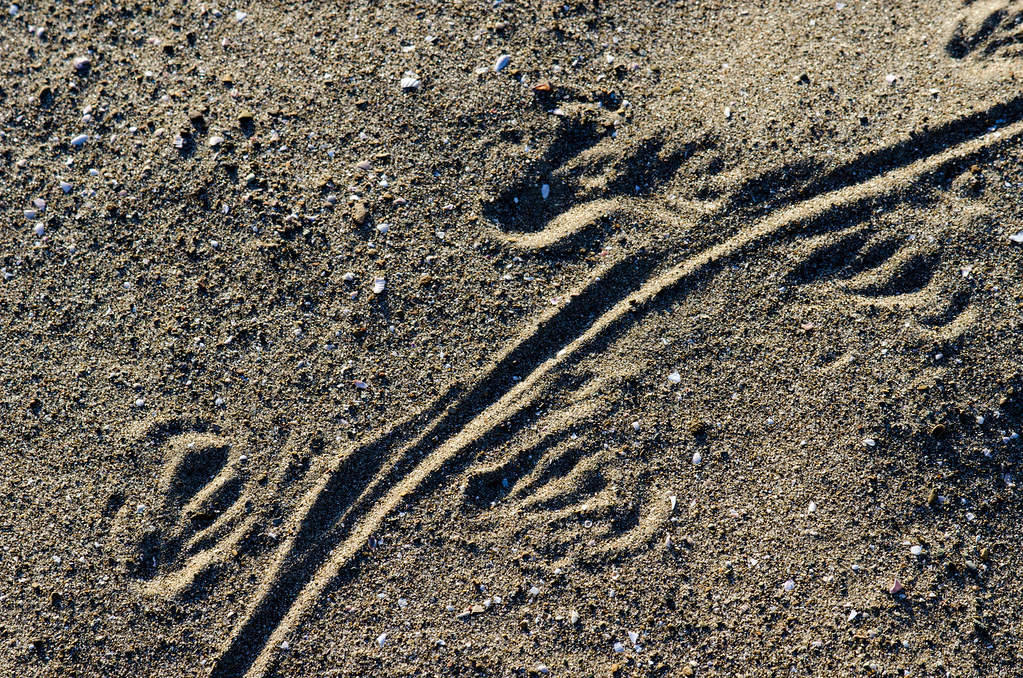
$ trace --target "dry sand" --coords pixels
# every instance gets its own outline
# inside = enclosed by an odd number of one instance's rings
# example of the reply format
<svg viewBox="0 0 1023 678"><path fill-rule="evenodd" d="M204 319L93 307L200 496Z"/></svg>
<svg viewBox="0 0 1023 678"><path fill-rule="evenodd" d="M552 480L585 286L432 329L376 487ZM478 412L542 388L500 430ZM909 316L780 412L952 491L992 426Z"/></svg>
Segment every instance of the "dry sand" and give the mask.
<svg viewBox="0 0 1023 678"><path fill-rule="evenodd" d="M0 493L0 676L834 676L1015 676L1023 673L1022 509L1017 484L1022 386L1023 228L1023 2L1000 0L889 2L588 2L100 3L19 2L0 17L0 131L2 406Z"/></svg>

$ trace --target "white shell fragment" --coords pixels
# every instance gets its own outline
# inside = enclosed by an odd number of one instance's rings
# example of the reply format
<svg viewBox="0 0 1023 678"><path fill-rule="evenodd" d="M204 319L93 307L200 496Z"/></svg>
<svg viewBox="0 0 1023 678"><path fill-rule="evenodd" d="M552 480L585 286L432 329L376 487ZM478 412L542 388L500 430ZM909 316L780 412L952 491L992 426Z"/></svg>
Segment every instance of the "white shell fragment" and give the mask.
<svg viewBox="0 0 1023 678"><path fill-rule="evenodd" d="M673 383L673 384L677 384L681 382L681 377L678 371L673 371L668 377L669 381Z"/></svg>
<svg viewBox="0 0 1023 678"><path fill-rule="evenodd" d="M346 273L342 276L342 280L345 282L350 282L354 281L355 277L354 273L350 272L347 273Z"/></svg>
<svg viewBox="0 0 1023 678"><path fill-rule="evenodd" d="M786 581L783 585L783 589L788 592L792 591L795 586L795 581L791 579Z"/></svg>
<svg viewBox="0 0 1023 678"><path fill-rule="evenodd" d="M379 647L384 647L386 643L387 633L382 633L377 637L376 641Z"/></svg>
<svg viewBox="0 0 1023 678"><path fill-rule="evenodd" d="M74 137L70 140L71 145L77 147L81 146L88 140L89 136L85 134L81 134Z"/></svg>
<svg viewBox="0 0 1023 678"><path fill-rule="evenodd" d="M44 236L45 230L43 223L39 223L34 226L33 230L36 235L40 237Z"/></svg>
<svg viewBox="0 0 1023 678"><path fill-rule="evenodd" d="M870 438L864 438L863 443L866 447L874 447L876 446L876 442L874 439Z"/></svg>
<svg viewBox="0 0 1023 678"><path fill-rule="evenodd" d="M498 57L493 65L493 69L495 73L499 72L505 68L510 62L512 56L505 54Z"/></svg>
<svg viewBox="0 0 1023 678"><path fill-rule="evenodd" d="M670 505L671 512L672 511L674 511L677 505L677 496L675 495L670 495L668 498Z"/></svg>
<svg viewBox="0 0 1023 678"><path fill-rule="evenodd" d="M614 652L619 653L624 653L625 649L624 645L619 642L616 642L613 647Z"/></svg>
<svg viewBox="0 0 1023 678"><path fill-rule="evenodd" d="M45 200L41 198L35 198L33 201L34 206L41 211L45 209L47 204Z"/></svg>
<svg viewBox="0 0 1023 678"><path fill-rule="evenodd" d="M698 465L702 463L702 455L698 452L697 452L693 454L692 462L694 465Z"/></svg>
<svg viewBox="0 0 1023 678"><path fill-rule="evenodd" d="M372 162L368 160L364 160L357 163L356 168L363 170L372 170L373 166Z"/></svg>
<svg viewBox="0 0 1023 678"><path fill-rule="evenodd" d="M376 228L380 234L385 234L388 232L390 227L388 223L381 223L376 225Z"/></svg>
<svg viewBox="0 0 1023 678"><path fill-rule="evenodd" d="M1010 240L1017 243L1023 243L1023 231L1009 236Z"/></svg>
<svg viewBox="0 0 1023 678"><path fill-rule="evenodd" d="M71 183L64 181L59 181L59 185L62 191L66 194L73 190L73 186Z"/></svg>
<svg viewBox="0 0 1023 678"><path fill-rule="evenodd" d="M212 148L216 148L224 142L224 138L220 136L212 136L208 141L208 145Z"/></svg>
<svg viewBox="0 0 1023 678"><path fill-rule="evenodd" d="M401 79L400 84L401 88L406 91L411 91L418 90L421 85L421 81L412 74L408 74L403 78Z"/></svg>
<svg viewBox="0 0 1023 678"><path fill-rule="evenodd" d="M543 184L541 187L541 196L544 200L548 199L551 190L549 184Z"/></svg>
<svg viewBox="0 0 1023 678"><path fill-rule="evenodd" d="M382 278L375 278L373 285L373 294L380 294L384 292L386 288L386 279Z"/></svg>
<svg viewBox="0 0 1023 678"><path fill-rule="evenodd" d="M910 551L913 556L921 556L923 552L923 548L920 544L911 546Z"/></svg>
<svg viewBox="0 0 1023 678"><path fill-rule="evenodd" d="M633 631L629 631L628 636L630 640L634 646L637 642L639 638L639 634L638 633Z"/></svg>

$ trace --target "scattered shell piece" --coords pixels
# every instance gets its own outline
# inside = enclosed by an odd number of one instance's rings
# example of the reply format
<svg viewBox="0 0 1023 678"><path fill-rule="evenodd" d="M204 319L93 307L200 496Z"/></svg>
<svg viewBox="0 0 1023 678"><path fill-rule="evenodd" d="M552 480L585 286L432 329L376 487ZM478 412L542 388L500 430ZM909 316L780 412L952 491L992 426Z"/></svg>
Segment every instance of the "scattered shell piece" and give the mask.
<svg viewBox="0 0 1023 678"><path fill-rule="evenodd" d="M208 144L211 148L215 148L219 146L224 142L224 138L220 136L213 136L208 140Z"/></svg>
<svg viewBox="0 0 1023 678"><path fill-rule="evenodd" d="M37 218L38 214L36 210L24 210L24 216L26 220L33 220Z"/></svg>
<svg viewBox="0 0 1023 678"><path fill-rule="evenodd" d="M408 603L407 599L403 598L399 598L397 601L398 606L403 609L407 608L408 604Z"/></svg>
<svg viewBox="0 0 1023 678"><path fill-rule="evenodd" d="M873 439L868 437L863 439L863 444L867 447L871 447L871 448L876 446L876 441Z"/></svg>
<svg viewBox="0 0 1023 678"><path fill-rule="evenodd" d="M364 170L372 170L373 166L372 162L368 160L364 160L357 163L356 168Z"/></svg>
<svg viewBox="0 0 1023 678"><path fill-rule="evenodd" d="M670 495L668 498L670 506L671 511L674 511L677 505L677 496L675 495Z"/></svg>
<svg viewBox="0 0 1023 678"><path fill-rule="evenodd" d="M784 582L782 587L785 591L789 592L793 590L795 586L795 581L791 579Z"/></svg>
<svg viewBox="0 0 1023 678"><path fill-rule="evenodd" d="M695 452L693 456L692 461L694 465L698 465L702 463L702 456L699 452Z"/></svg>
<svg viewBox="0 0 1023 678"><path fill-rule="evenodd" d="M538 587L534 586L529 589L529 593L531 596L535 596L539 594L540 593L540 589Z"/></svg>
<svg viewBox="0 0 1023 678"><path fill-rule="evenodd" d="M669 381L673 383L673 384L677 384L681 382L681 376L677 370L669 374L668 377Z"/></svg>
<svg viewBox="0 0 1023 678"><path fill-rule="evenodd" d="M362 381L358 380L353 380L353 385L357 388L362 389L366 389L368 388L368 384Z"/></svg>
<svg viewBox="0 0 1023 678"><path fill-rule="evenodd" d="M59 184L60 187L65 194L73 190L73 186L71 183L64 181L60 181Z"/></svg>
<svg viewBox="0 0 1023 678"><path fill-rule="evenodd" d="M389 223L381 223L376 226L376 228L380 234L386 234L389 230Z"/></svg>
<svg viewBox="0 0 1023 678"><path fill-rule="evenodd" d="M897 76L894 74L890 74L886 75L885 80L888 84L894 84L897 80Z"/></svg>
<svg viewBox="0 0 1023 678"><path fill-rule="evenodd" d="M45 200L41 198L35 198L33 201L34 206L41 211L45 209L47 204Z"/></svg>
<svg viewBox="0 0 1023 678"><path fill-rule="evenodd" d="M377 637L376 641L379 647L384 647L386 643L387 635L386 633L382 633Z"/></svg>
<svg viewBox="0 0 1023 678"><path fill-rule="evenodd" d="M666 535L665 544L665 548L669 550L673 548L674 544L673 540L671 539L671 535L669 534L670 535Z"/></svg>
<svg viewBox="0 0 1023 678"><path fill-rule="evenodd" d="M38 223L34 226L33 230L36 235L40 237L44 236L45 229L43 223Z"/></svg>
<svg viewBox="0 0 1023 678"><path fill-rule="evenodd" d="M629 631L628 636L631 642L635 645L637 642L639 638L639 634L638 633L633 631Z"/></svg>
<svg viewBox="0 0 1023 678"><path fill-rule="evenodd" d="M579 621L580 617L579 613L574 609L570 611L569 618L570 623L574 625Z"/></svg>
<svg viewBox="0 0 1023 678"><path fill-rule="evenodd" d="M86 57L77 57L72 62L73 66L77 71L81 72L85 72L89 70L91 66L91 61Z"/></svg>
<svg viewBox="0 0 1023 678"><path fill-rule="evenodd" d="M71 145L77 147L81 146L90 138L85 134L81 134L74 137L70 140Z"/></svg>
<svg viewBox="0 0 1023 678"><path fill-rule="evenodd" d="M1017 243L1023 243L1023 231L1010 236L1009 237L1010 240Z"/></svg>
<svg viewBox="0 0 1023 678"><path fill-rule="evenodd" d="M350 282L354 281L355 277L354 273L350 272L347 273L346 273L342 276L342 280L346 282Z"/></svg>
<svg viewBox="0 0 1023 678"><path fill-rule="evenodd" d="M814 501L810 501L808 507L807 512L811 514L817 511L817 506L815 502Z"/></svg>
<svg viewBox="0 0 1023 678"><path fill-rule="evenodd" d="M235 13L235 19L237 23L241 23L245 21L248 15L244 11L237 10Z"/></svg>
<svg viewBox="0 0 1023 678"><path fill-rule="evenodd" d="M400 84L401 88L406 91L414 91L419 89L421 85L421 80L411 74L408 74L400 80Z"/></svg>
<svg viewBox="0 0 1023 678"><path fill-rule="evenodd" d="M499 72L505 68L510 62L512 56L505 54L498 57L493 65L493 69L495 73Z"/></svg>
<svg viewBox="0 0 1023 678"><path fill-rule="evenodd" d="M732 111L730 107L726 106L723 111L725 119L731 119L732 115Z"/></svg>
<svg viewBox="0 0 1023 678"><path fill-rule="evenodd" d="M897 579L895 579L889 589L889 594L894 596L903 591L904 587L902 583Z"/></svg>
<svg viewBox="0 0 1023 678"><path fill-rule="evenodd" d="M550 186L547 184L543 184L541 187L541 197L545 200L549 198L550 192Z"/></svg>
<svg viewBox="0 0 1023 678"><path fill-rule="evenodd" d="M923 548L920 544L911 546L910 551L913 556L921 556L923 552Z"/></svg>
<svg viewBox="0 0 1023 678"><path fill-rule="evenodd" d="M641 429L641 425L639 421L634 421L633 423L632 421L632 426L635 431L639 431Z"/></svg>
<svg viewBox="0 0 1023 678"><path fill-rule="evenodd" d="M382 278L375 278L373 285L373 293L378 295L384 292L386 288L386 279Z"/></svg>
<svg viewBox="0 0 1023 678"><path fill-rule="evenodd" d="M615 642L613 648L614 652L619 653L624 653L625 649L624 645L619 642Z"/></svg>

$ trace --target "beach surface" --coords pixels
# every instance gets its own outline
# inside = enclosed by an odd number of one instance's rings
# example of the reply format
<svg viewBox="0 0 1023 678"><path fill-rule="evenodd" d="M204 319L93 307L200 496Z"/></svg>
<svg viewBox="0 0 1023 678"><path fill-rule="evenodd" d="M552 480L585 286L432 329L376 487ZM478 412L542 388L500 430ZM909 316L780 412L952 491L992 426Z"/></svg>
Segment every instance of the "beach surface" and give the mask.
<svg viewBox="0 0 1023 678"><path fill-rule="evenodd" d="M132 3L15 2L0 13L0 380L0 676L572 676L1016 676L1023 672L1023 505L1017 488L1023 419L1023 4L1014 0L846 2L542 2Z"/></svg>

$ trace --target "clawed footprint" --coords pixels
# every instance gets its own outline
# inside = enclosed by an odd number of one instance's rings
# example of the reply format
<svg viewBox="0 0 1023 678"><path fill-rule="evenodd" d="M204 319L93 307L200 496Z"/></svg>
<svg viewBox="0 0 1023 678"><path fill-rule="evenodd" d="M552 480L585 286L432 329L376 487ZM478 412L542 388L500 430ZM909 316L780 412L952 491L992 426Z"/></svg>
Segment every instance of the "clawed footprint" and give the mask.
<svg viewBox="0 0 1023 678"><path fill-rule="evenodd" d="M1013 58L1023 55L1023 4L1015 0L982 0L965 3L960 16L956 19L952 34L946 45L946 53L956 59L990 59Z"/></svg>

